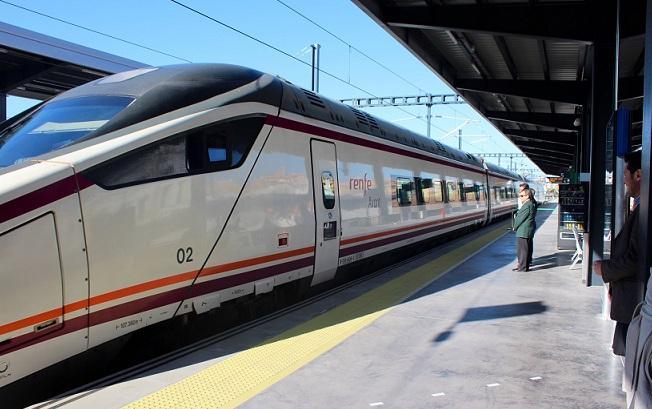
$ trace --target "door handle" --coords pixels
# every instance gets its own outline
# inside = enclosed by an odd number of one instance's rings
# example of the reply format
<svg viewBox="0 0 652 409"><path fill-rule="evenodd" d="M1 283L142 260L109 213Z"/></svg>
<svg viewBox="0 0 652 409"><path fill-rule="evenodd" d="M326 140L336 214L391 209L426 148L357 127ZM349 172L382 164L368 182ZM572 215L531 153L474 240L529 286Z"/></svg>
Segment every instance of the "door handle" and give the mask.
<svg viewBox="0 0 652 409"><path fill-rule="evenodd" d="M34 327L34 332L39 332L51 327L57 324L58 323L58 319L53 319L39 324Z"/></svg>

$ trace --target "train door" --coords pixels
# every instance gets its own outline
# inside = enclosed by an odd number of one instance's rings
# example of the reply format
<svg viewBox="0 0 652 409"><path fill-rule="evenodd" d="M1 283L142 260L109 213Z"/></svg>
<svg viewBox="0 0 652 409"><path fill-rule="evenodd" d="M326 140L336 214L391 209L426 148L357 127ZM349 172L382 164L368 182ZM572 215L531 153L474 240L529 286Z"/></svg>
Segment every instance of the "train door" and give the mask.
<svg viewBox="0 0 652 409"><path fill-rule="evenodd" d="M0 303L0 387L44 367L81 352L87 349L87 313L85 309L88 295L87 268L80 204L72 168L63 164L42 162L39 167L51 172L58 181L16 199L16 207L2 206L13 211L26 212L16 218L16 224L5 231L0 231L0 281L3 293ZM57 195L61 196L54 201L49 198Z"/></svg>
<svg viewBox="0 0 652 409"><path fill-rule="evenodd" d="M316 226L314 273L312 283L314 285L332 279L335 275L337 268L339 256L340 236L340 209L338 188L336 150L334 144L312 139L311 144L312 165L313 169L314 199Z"/></svg>
<svg viewBox="0 0 652 409"><path fill-rule="evenodd" d="M487 171L485 168L485 175L484 179L485 185L484 191L486 207L485 222L482 224L487 225L490 223L494 204L492 201L492 189L489 183L489 176Z"/></svg>

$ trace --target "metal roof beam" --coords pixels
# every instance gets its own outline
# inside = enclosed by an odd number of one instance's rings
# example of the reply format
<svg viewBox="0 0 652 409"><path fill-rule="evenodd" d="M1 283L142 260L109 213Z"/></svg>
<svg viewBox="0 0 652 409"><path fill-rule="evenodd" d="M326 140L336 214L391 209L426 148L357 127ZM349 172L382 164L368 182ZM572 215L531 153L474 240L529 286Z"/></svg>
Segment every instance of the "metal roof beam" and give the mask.
<svg viewBox="0 0 652 409"><path fill-rule="evenodd" d="M561 152L551 149L531 147L532 146L519 146L520 149L527 154L538 154L546 157L551 160L561 160L568 161L572 162L576 155L573 153Z"/></svg>
<svg viewBox="0 0 652 409"><path fill-rule="evenodd" d="M388 26L428 30L444 30L489 33L499 35L509 35L568 40L589 43L594 40L594 25L591 6L581 3L539 3L534 5L520 4L492 4L449 6L440 6L436 5L411 7L391 7L384 10L382 18Z"/></svg>
<svg viewBox="0 0 652 409"><path fill-rule="evenodd" d="M58 62L63 62L99 71L107 74L120 72L137 68L147 67L148 65L69 42L11 25L0 21L0 43L4 49L6 47L17 50L30 55L35 55L39 58L50 58Z"/></svg>
<svg viewBox="0 0 652 409"><path fill-rule="evenodd" d="M578 127L573 125L574 121L578 118L576 114L556 114L538 113L516 112L494 111L487 111L483 114L489 119L498 120L516 123L548 127L573 131L577 131Z"/></svg>
<svg viewBox="0 0 652 409"><path fill-rule="evenodd" d="M517 146L522 149L530 149L562 154L576 156L576 150L574 147L565 145L557 145L553 143L549 142L522 141L521 141L513 141Z"/></svg>
<svg viewBox="0 0 652 409"><path fill-rule="evenodd" d="M503 36L495 36L494 39L498 48L509 71L513 79L518 79L519 75L515 64L511 54L509 51L507 44Z"/></svg>
<svg viewBox="0 0 652 409"><path fill-rule="evenodd" d="M537 164L541 162L544 163L549 164L556 167L563 168L567 167L572 164L572 160L564 158L554 158L547 154L540 154L529 152L528 151L527 155L531 160Z"/></svg>
<svg viewBox="0 0 652 409"><path fill-rule="evenodd" d="M3 73L0 77L0 92L8 93L14 89L27 83L52 69L52 65L33 63L31 64L24 64L18 69Z"/></svg>
<svg viewBox="0 0 652 409"><path fill-rule="evenodd" d="M457 74L457 69L447 61L443 54L436 48L422 32L418 31L397 28L392 30L387 29L389 34L409 51L428 68L440 76L449 84ZM368 1L361 2L357 0L353 0L356 4L368 13L374 19L375 13L380 11L375 10L376 6L374 5L374 12L367 9L373 5ZM382 27L382 22L378 22Z"/></svg>
<svg viewBox="0 0 652 409"><path fill-rule="evenodd" d="M511 138L523 139L532 141L552 143L560 145L576 146L576 142L577 134L573 132L536 131L512 129L503 130L504 134Z"/></svg>
<svg viewBox="0 0 652 409"><path fill-rule="evenodd" d="M534 80L487 80L465 79L457 79L454 84L455 88L461 90L506 95L525 98L530 98L579 105L585 104L589 86L588 82L582 81L556 81Z"/></svg>

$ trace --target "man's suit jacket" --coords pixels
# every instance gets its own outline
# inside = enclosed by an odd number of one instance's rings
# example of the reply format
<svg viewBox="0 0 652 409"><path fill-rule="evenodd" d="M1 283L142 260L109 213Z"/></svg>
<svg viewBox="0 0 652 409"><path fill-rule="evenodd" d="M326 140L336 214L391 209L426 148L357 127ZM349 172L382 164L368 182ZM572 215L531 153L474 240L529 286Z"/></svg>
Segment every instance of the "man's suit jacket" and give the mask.
<svg viewBox="0 0 652 409"><path fill-rule="evenodd" d="M531 200L527 200L518 211L514 220L513 228L516 232L516 237L527 238L533 238L536 227L535 220L536 213L536 209L534 205Z"/></svg>
<svg viewBox="0 0 652 409"><path fill-rule="evenodd" d="M611 318L619 322L630 323L635 306L642 301L644 285L638 275L638 248L639 238L638 233L639 205L630 216L612 244L612 251L610 259L602 262L602 277L605 283L609 283L609 291L611 295Z"/></svg>

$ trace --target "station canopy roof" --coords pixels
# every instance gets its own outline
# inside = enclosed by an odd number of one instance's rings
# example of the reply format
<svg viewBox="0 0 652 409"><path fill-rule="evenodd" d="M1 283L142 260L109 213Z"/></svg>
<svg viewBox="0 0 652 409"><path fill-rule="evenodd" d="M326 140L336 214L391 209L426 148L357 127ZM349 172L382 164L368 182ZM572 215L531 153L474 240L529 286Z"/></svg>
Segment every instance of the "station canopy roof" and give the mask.
<svg viewBox="0 0 652 409"><path fill-rule="evenodd" d="M0 22L0 94L10 95L40 100L45 100L64 91L110 74L148 66L145 64L113 55Z"/></svg>
<svg viewBox="0 0 652 409"><path fill-rule="evenodd" d="M547 174L558 174L575 163L580 141L578 134L582 110L590 95L592 50L603 16L596 15L596 0L353 0L358 6L453 88L471 105L492 123ZM646 2L639 0L621 0L621 15L618 99L634 110L634 143L640 144L643 82L642 76Z"/></svg>

